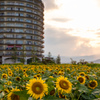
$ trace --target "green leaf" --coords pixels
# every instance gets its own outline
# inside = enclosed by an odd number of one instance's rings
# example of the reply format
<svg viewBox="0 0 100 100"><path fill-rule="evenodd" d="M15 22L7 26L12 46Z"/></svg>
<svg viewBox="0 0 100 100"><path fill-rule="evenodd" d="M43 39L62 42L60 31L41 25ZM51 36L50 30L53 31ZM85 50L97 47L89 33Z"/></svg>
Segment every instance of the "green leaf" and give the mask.
<svg viewBox="0 0 100 100"><path fill-rule="evenodd" d="M3 85L0 85L0 92L3 88Z"/></svg>
<svg viewBox="0 0 100 100"><path fill-rule="evenodd" d="M82 92L88 92L89 94L89 90L85 85L81 84L80 84L78 88L79 90L77 91Z"/></svg>
<svg viewBox="0 0 100 100"><path fill-rule="evenodd" d="M28 99L30 95L28 93L27 95L27 90L22 90L24 91L17 91L13 93L20 96L20 100L28 100Z"/></svg>

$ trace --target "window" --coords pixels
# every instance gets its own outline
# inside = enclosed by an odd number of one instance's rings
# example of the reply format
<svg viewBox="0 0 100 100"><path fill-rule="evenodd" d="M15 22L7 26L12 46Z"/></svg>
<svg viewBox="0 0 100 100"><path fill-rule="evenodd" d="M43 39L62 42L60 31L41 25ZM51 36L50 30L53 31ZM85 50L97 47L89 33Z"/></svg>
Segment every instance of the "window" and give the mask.
<svg viewBox="0 0 100 100"><path fill-rule="evenodd" d="M15 24L13 23L8 23L5 25L10 26L15 26Z"/></svg>
<svg viewBox="0 0 100 100"><path fill-rule="evenodd" d="M4 32L4 29L0 29L0 32Z"/></svg>
<svg viewBox="0 0 100 100"><path fill-rule="evenodd" d="M21 40L17 40L16 43L19 44L23 44L23 41Z"/></svg>
<svg viewBox="0 0 100 100"><path fill-rule="evenodd" d="M15 21L15 18L12 18L12 21Z"/></svg>
<svg viewBox="0 0 100 100"><path fill-rule="evenodd" d="M15 13L7 13L7 15L14 16L15 16Z"/></svg>
<svg viewBox="0 0 100 100"><path fill-rule="evenodd" d="M22 38L24 36L22 35L16 35L16 38Z"/></svg>
<svg viewBox="0 0 100 100"><path fill-rule="evenodd" d="M5 13L0 13L0 16L3 16L4 14Z"/></svg>
<svg viewBox="0 0 100 100"><path fill-rule="evenodd" d="M6 40L5 43L10 44L14 44L14 40Z"/></svg>
<svg viewBox="0 0 100 100"><path fill-rule="evenodd" d="M32 5L28 4L25 5L28 7L34 7Z"/></svg>
<svg viewBox="0 0 100 100"><path fill-rule="evenodd" d="M26 41L26 44L32 44L32 41Z"/></svg>
<svg viewBox="0 0 100 100"><path fill-rule="evenodd" d="M31 30L26 30L26 33L33 33L33 31Z"/></svg>
<svg viewBox="0 0 100 100"><path fill-rule="evenodd" d="M24 9L22 8L20 8L20 11L24 11Z"/></svg>
<svg viewBox="0 0 100 100"><path fill-rule="evenodd" d="M15 30L13 29L7 29L6 32L15 32Z"/></svg>
<svg viewBox="0 0 100 100"><path fill-rule="evenodd" d="M24 16L24 14L22 13L20 13L19 16Z"/></svg>
<svg viewBox="0 0 100 100"><path fill-rule="evenodd" d="M0 8L0 10L4 10L4 8Z"/></svg>
<svg viewBox="0 0 100 100"><path fill-rule="evenodd" d="M5 48L2 46L0 46L0 50L3 50Z"/></svg>
<svg viewBox="0 0 100 100"><path fill-rule="evenodd" d="M24 3L19 3L19 5L24 6Z"/></svg>
<svg viewBox="0 0 100 100"><path fill-rule="evenodd" d="M32 15L28 14L26 14L26 17L32 17Z"/></svg>
<svg viewBox="0 0 100 100"><path fill-rule="evenodd" d="M32 25L26 25L27 28L32 28Z"/></svg>
<svg viewBox="0 0 100 100"><path fill-rule="evenodd" d="M27 45L26 50L32 50L32 47L28 46Z"/></svg>
<svg viewBox="0 0 100 100"><path fill-rule="evenodd" d="M17 24L15 26L19 27L23 27L23 24L16 23Z"/></svg>
<svg viewBox="0 0 100 100"><path fill-rule="evenodd" d="M28 35L27 34L26 39L32 39L32 36Z"/></svg>
<svg viewBox="0 0 100 100"><path fill-rule="evenodd" d="M0 39L0 43L3 43L5 41L1 40Z"/></svg>
<svg viewBox="0 0 100 100"><path fill-rule="evenodd" d="M11 10L11 7L10 7L8 8L7 9L7 10Z"/></svg>
<svg viewBox="0 0 100 100"><path fill-rule="evenodd" d="M38 24L38 22L36 21L32 22L35 24Z"/></svg>
<svg viewBox="0 0 100 100"><path fill-rule="evenodd" d="M38 27L36 26L34 26L34 29L38 29Z"/></svg>
<svg viewBox="0 0 100 100"><path fill-rule="evenodd" d="M4 23L0 23L0 27L2 27L6 25Z"/></svg>
<svg viewBox="0 0 100 100"><path fill-rule="evenodd" d="M16 18L16 21L22 21L23 23L24 19Z"/></svg>
<svg viewBox="0 0 100 100"><path fill-rule="evenodd" d="M22 32L23 34L24 30L22 29L15 29L15 32Z"/></svg>
<svg viewBox="0 0 100 100"><path fill-rule="evenodd" d="M3 38L4 36L5 35L0 35L0 38Z"/></svg>
<svg viewBox="0 0 100 100"><path fill-rule="evenodd" d="M14 36L13 34L9 34L7 35L6 36L6 37L11 38L15 37Z"/></svg>
<svg viewBox="0 0 100 100"><path fill-rule="evenodd" d="M26 9L26 12L32 12L32 10Z"/></svg>
<svg viewBox="0 0 100 100"><path fill-rule="evenodd" d="M26 22L32 23L32 20L30 20L26 19Z"/></svg>
<svg viewBox="0 0 100 100"><path fill-rule="evenodd" d="M0 2L0 5L4 5L4 2Z"/></svg>
<svg viewBox="0 0 100 100"><path fill-rule="evenodd" d="M0 18L0 21L4 21L4 18Z"/></svg>
<svg viewBox="0 0 100 100"><path fill-rule="evenodd" d="M7 5L14 5L14 2L7 2Z"/></svg>

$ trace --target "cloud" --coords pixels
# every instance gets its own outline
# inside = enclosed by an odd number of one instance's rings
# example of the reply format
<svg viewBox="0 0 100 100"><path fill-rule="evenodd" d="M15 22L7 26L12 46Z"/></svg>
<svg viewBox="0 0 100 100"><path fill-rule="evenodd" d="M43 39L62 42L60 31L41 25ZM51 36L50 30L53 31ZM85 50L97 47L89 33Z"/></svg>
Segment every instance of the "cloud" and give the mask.
<svg viewBox="0 0 100 100"><path fill-rule="evenodd" d="M59 54L62 56L77 56L90 55L94 53L94 51L93 47L89 44L91 40L90 39L82 38L81 38L77 36L72 36L68 34L66 34L70 31L73 31L69 29L61 29L63 28L58 29L50 26L47 26L45 30L45 54L49 54L47 53L49 52L53 53L51 54L57 56Z"/></svg>
<svg viewBox="0 0 100 100"><path fill-rule="evenodd" d="M67 22L72 20L73 19L63 18L54 18L51 20L59 22Z"/></svg>
<svg viewBox="0 0 100 100"><path fill-rule="evenodd" d="M44 5L46 10L58 9L59 7L56 5L55 0L43 0Z"/></svg>

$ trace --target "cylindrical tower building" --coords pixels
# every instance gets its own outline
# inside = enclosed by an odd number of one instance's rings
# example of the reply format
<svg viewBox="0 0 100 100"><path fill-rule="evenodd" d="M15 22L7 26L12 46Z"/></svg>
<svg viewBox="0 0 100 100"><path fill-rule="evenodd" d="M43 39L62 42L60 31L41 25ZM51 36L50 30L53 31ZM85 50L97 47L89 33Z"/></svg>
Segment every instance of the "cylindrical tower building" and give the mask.
<svg viewBox="0 0 100 100"><path fill-rule="evenodd" d="M43 56L44 50L43 52L44 45L43 47L44 39L43 41L44 37L43 35L44 33L43 31L44 27L43 29L44 22L43 24L44 18L43 20L44 13L43 15L44 10L44 6L41 0L0 0L0 62L1 64L8 63L14 63L13 61L15 58L15 62L18 63L19 63L22 58L24 57L25 61L25 64L27 64L27 61L31 58L35 57L42 58Z"/></svg>

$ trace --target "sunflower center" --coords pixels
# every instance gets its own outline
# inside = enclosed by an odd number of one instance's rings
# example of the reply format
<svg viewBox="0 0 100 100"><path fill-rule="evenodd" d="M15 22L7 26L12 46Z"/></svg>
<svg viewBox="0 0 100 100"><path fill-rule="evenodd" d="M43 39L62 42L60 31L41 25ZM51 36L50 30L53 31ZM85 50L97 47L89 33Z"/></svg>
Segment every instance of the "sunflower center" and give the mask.
<svg viewBox="0 0 100 100"><path fill-rule="evenodd" d="M3 75L3 78L6 78L6 75Z"/></svg>
<svg viewBox="0 0 100 100"><path fill-rule="evenodd" d="M95 87L96 85L96 83L95 82L91 82L90 85L91 87Z"/></svg>
<svg viewBox="0 0 100 100"><path fill-rule="evenodd" d="M11 95L11 100L20 100L20 97L18 95L14 94Z"/></svg>
<svg viewBox="0 0 100 100"><path fill-rule="evenodd" d="M32 87L32 91L37 94L41 94L43 91L43 85L39 82L35 82Z"/></svg>
<svg viewBox="0 0 100 100"><path fill-rule="evenodd" d="M50 95L54 95L55 91L55 89L54 89L50 91Z"/></svg>
<svg viewBox="0 0 100 100"><path fill-rule="evenodd" d="M60 87L64 89L68 89L69 87L68 83L64 80L61 80L59 83Z"/></svg>
<svg viewBox="0 0 100 100"><path fill-rule="evenodd" d="M15 79L18 81L20 81L20 78L18 77Z"/></svg>
<svg viewBox="0 0 100 100"><path fill-rule="evenodd" d="M77 80L81 83L84 81L82 77L81 77Z"/></svg>

